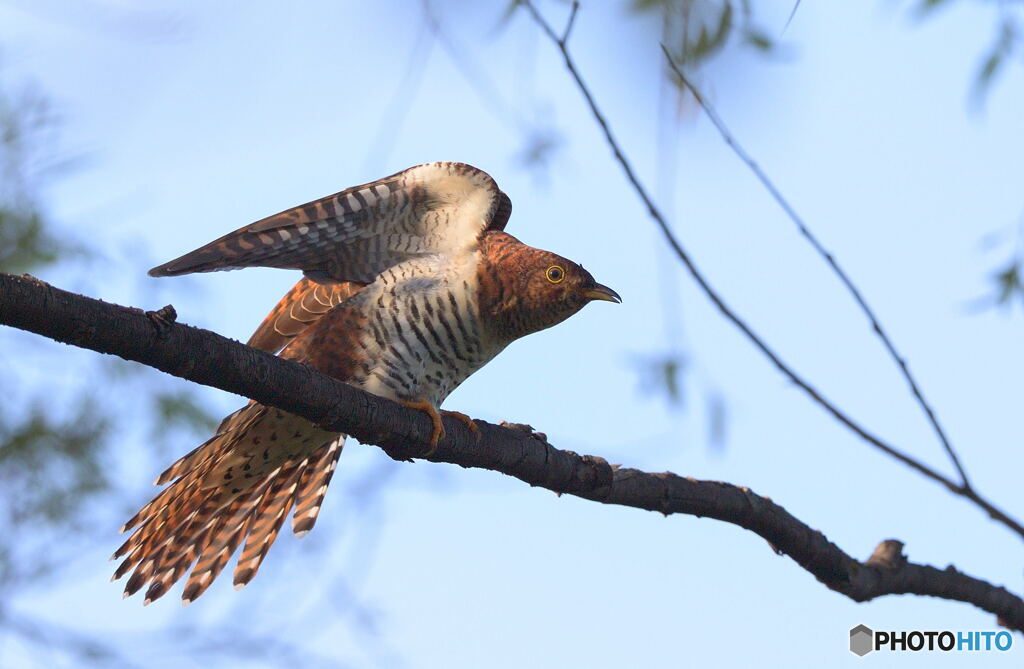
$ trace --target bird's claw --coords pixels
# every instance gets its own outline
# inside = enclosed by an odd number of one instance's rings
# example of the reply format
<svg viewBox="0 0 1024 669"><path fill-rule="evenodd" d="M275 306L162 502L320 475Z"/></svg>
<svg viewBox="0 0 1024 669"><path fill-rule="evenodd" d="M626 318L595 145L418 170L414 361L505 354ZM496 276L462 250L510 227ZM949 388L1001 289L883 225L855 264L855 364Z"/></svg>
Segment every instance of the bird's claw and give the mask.
<svg viewBox="0 0 1024 669"><path fill-rule="evenodd" d="M445 431L441 417L435 406L426 400L418 400L414 401L403 401L399 403L406 407L422 411L426 413L431 420L433 428L431 437L429 441L429 449L424 453L422 457L427 457L433 454L436 450L439 441L445 437Z"/></svg>
<svg viewBox="0 0 1024 669"><path fill-rule="evenodd" d="M471 417L461 412L446 410L441 410L441 413L445 415L460 421L467 427L474 436L478 443L480 439L479 427Z"/></svg>

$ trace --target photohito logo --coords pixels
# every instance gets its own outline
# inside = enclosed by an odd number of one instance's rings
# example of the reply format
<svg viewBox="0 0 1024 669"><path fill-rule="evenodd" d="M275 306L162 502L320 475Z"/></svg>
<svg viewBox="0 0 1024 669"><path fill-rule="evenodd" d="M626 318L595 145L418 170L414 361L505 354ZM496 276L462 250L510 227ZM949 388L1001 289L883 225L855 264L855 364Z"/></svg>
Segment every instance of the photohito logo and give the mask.
<svg viewBox="0 0 1024 669"><path fill-rule="evenodd" d="M875 631L863 624L859 624L850 630L849 650L860 657L877 650L901 651L953 651L966 652L1007 651L1011 649L1013 638L1009 631L922 631L918 630L906 631Z"/></svg>

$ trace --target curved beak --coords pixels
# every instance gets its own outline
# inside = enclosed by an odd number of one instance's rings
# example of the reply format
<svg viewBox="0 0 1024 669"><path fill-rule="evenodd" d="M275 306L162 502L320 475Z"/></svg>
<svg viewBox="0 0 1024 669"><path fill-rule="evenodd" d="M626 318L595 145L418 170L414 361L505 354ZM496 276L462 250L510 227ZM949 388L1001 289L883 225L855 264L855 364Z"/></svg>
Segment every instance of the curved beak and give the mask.
<svg viewBox="0 0 1024 669"><path fill-rule="evenodd" d="M608 287L600 284L595 284L584 291L583 294L588 300L596 300L607 301L615 303L621 303L622 299L615 291Z"/></svg>

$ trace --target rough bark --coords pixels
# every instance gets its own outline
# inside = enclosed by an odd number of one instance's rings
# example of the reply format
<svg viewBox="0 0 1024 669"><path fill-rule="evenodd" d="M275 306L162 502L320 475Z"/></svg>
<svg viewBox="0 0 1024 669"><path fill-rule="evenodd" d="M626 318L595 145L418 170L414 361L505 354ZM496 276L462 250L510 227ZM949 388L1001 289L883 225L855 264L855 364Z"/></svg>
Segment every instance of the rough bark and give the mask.
<svg viewBox="0 0 1024 669"><path fill-rule="evenodd" d="M962 573L951 566L944 569L909 562L902 552L903 544L895 540L882 541L868 560L858 561L771 500L734 484L693 479L670 473L650 473L609 464L603 458L557 449L532 432L478 421L479 432L475 435L459 420L445 418L446 437L426 459L501 472L535 486L595 501L660 512L712 518L743 527L761 536L780 554L785 554L829 588L860 602L891 594L917 594L965 602L996 615L1000 624L1024 632L1024 600L1005 589ZM379 446L396 459L420 458L427 450L432 427L426 415L365 392L293 362L286 361L208 331L177 323L171 306L152 313L116 305L62 291L32 277L0 274L0 322L62 342L135 361L188 380L234 393L298 414L330 430L348 433L361 442Z"/></svg>

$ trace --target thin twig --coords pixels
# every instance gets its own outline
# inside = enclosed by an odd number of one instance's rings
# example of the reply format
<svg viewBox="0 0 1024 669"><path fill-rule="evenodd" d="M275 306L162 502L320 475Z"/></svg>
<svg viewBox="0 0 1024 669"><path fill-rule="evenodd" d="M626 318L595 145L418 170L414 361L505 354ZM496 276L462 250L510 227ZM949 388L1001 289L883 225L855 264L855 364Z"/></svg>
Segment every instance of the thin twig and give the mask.
<svg viewBox="0 0 1024 669"><path fill-rule="evenodd" d="M555 43L562 55L566 67L586 101L593 116L600 127L615 157L635 191L662 232L667 242L705 294L724 316L738 328L780 371L819 405L840 422L871 445L928 478L942 485L954 494L966 498L982 509L992 518L1024 538L1024 525L981 496L971 488L960 484L884 441L853 420L784 362L752 328L729 307L700 271L691 257L669 227L666 220L642 184L612 133L608 123L578 71L565 41L561 40L529 0L518 0L528 10L546 35Z"/></svg>
<svg viewBox="0 0 1024 669"><path fill-rule="evenodd" d="M570 36L575 23L579 8L579 1L574 0L571 7L570 14L560 40L563 43L567 42Z"/></svg>
<svg viewBox="0 0 1024 669"><path fill-rule="evenodd" d="M789 15L781 32L783 35L790 25L801 3L801 0L796 0L792 9Z"/></svg>
<svg viewBox="0 0 1024 669"><path fill-rule="evenodd" d="M501 472L534 486L599 502L659 512L712 518L750 530L765 539L776 552L787 555L826 586L858 602L894 594L924 595L969 603L998 616L1000 624L1024 632L1024 599L1006 589L963 573L951 566L941 569L908 561L898 540L883 541L868 560L858 561L772 500L733 484L687 478L669 472L651 473L609 464L602 458L557 449L527 427L508 428L477 420L475 433L459 420L447 420L445 437L431 449L432 422L425 415L301 365L227 339L214 333L171 321L164 333L157 332L144 312L65 292L35 279L0 273L0 323L21 328L59 341L139 362L176 376L238 394L301 416L329 431L349 434L364 444L377 444L395 459L419 458L429 451L424 459Z"/></svg>
<svg viewBox="0 0 1024 669"><path fill-rule="evenodd" d="M518 111L518 107L504 97L501 91L480 67L477 61L466 53L449 32L445 30L431 0L422 0L422 7L425 20L434 37L448 56L453 67L458 71L477 97L482 107L488 111L493 117L515 132L532 132L531 123Z"/></svg>
<svg viewBox="0 0 1024 669"><path fill-rule="evenodd" d="M933 409L924 396L911 372L905 359L897 350L876 315L850 277L840 266L832 253L826 249L767 175L728 129L716 111L696 87L686 78L663 43L662 49L672 70L702 108L725 142L758 179L796 226L801 234L824 260L846 288L867 318L876 334L903 375L916 401L921 408L961 478L962 487L968 490L971 486L964 468L944 430L941 426Z"/></svg>

